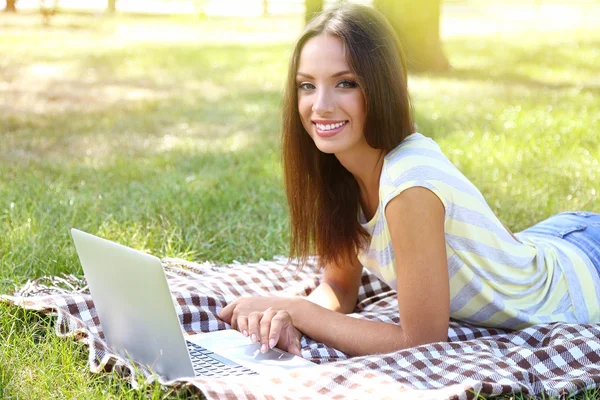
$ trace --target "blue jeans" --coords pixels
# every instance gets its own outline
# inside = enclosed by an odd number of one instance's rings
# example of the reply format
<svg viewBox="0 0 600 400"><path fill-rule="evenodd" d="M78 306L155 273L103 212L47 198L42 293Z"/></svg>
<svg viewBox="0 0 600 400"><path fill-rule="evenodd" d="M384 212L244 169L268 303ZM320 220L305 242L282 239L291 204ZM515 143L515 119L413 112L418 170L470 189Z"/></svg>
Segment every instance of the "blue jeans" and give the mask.
<svg viewBox="0 0 600 400"><path fill-rule="evenodd" d="M577 211L579 212L565 212L557 214L526 229L522 232L549 235L559 237L571 243L579 248L586 253L600 274L600 215L594 213Z"/></svg>

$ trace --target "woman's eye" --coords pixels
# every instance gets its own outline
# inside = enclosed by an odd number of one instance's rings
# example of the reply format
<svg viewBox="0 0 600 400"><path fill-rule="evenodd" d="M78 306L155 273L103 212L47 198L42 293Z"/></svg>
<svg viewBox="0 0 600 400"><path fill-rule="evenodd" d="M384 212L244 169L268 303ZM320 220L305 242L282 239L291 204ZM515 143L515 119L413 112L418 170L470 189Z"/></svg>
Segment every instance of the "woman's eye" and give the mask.
<svg viewBox="0 0 600 400"><path fill-rule="evenodd" d="M354 81L346 80L344 80L338 83L338 87L343 88L354 88L358 87L358 83Z"/></svg>
<svg viewBox="0 0 600 400"><path fill-rule="evenodd" d="M309 90L315 89L315 87L312 83L306 82L302 82L297 85L298 89Z"/></svg>

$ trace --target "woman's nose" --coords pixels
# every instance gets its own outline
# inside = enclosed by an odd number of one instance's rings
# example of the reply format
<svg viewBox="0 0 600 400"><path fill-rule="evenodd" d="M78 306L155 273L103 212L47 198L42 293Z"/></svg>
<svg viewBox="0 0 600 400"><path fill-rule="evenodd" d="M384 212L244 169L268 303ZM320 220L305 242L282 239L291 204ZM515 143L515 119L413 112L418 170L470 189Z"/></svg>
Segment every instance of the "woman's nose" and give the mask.
<svg viewBox="0 0 600 400"><path fill-rule="evenodd" d="M316 94L315 103L314 101L312 109L316 114L323 115L328 114L333 112L335 108L335 102L333 98L331 93L327 90L318 90Z"/></svg>

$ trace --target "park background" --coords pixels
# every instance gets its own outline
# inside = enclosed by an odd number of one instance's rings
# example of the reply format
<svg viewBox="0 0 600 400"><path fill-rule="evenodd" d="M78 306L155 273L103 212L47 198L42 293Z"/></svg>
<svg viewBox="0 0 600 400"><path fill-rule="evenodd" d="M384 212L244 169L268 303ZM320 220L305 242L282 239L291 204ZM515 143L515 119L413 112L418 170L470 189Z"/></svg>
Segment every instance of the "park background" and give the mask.
<svg viewBox="0 0 600 400"><path fill-rule="evenodd" d="M0 293L11 293L30 278L65 273L82 274L68 231L73 226L162 257L179 257L194 261L245 262L287 253L288 223L279 152L281 94L292 44L305 24L303 1L271 0L266 14L263 1L151 1L117 0L114 14L107 11L106 1L61 0L54 11L52 1L18 0L16 13L0 13ZM600 213L600 1L536 1L447 0L440 3L439 39L451 68L410 72L409 83L419 130L439 143L446 154L479 188L501 220L515 232L560 211L584 209ZM162 398L166 394L157 386L133 389L112 374L94 376L87 371L85 346L53 335L52 319L1 304L0 314L0 398ZM168 393L170 399L184 394Z"/></svg>

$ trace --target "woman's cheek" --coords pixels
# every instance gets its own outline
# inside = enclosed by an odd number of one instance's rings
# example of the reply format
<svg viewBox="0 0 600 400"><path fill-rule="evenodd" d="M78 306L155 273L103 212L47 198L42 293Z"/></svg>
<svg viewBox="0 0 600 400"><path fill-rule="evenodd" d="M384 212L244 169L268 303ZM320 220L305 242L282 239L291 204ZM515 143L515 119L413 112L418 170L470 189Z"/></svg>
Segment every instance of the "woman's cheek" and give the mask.
<svg viewBox="0 0 600 400"><path fill-rule="evenodd" d="M303 126L308 133L310 133L312 125L310 109L310 106L306 104L306 101L302 101L302 98L299 98L298 106L300 116Z"/></svg>

